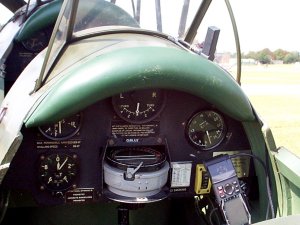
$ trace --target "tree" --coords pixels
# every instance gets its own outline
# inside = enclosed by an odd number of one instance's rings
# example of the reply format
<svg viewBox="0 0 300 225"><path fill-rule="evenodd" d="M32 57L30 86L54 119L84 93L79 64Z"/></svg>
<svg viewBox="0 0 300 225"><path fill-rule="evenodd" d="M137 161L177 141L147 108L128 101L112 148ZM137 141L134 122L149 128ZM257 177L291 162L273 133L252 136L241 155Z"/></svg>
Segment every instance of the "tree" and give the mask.
<svg viewBox="0 0 300 225"><path fill-rule="evenodd" d="M251 51L247 53L244 57L250 59L248 58L253 59L257 60L257 52Z"/></svg>
<svg viewBox="0 0 300 225"><path fill-rule="evenodd" d="M284 58L283 61L285 64L289 64L294 63L298 61L299 61L299 52L290 52L292 53L288 53Z"/></svg>
<svg viewBox="0 0 300 225"><path fill-rule="evenodd" d="M266 48L262 50L257 53L258 55L257 54L257 59L260 63L265 64L269 64L273 61L271 60L274 59L274 54L267 48Z"/></svg>
<svg viewBox="0 0 300 225"><path fill-rule="evenodd" d="M289 52L285 50L281 49L278 49L273 52L271 51L267 48L257 52L251 51L246 54L244 54L243 53L242 58L248 58L254 59L258 61L263 64L268 64L272 63L272 60L281 60L286 64L298 62L300 62L300 52Z"/></svg>
<svg viewBox="0 0 300 225"><path fill-rule="evenodd" d="M281 49L278 49L274 51L274 54L275 60L284 60L284 58L285 58L287 54L288 54L290 53L286 51Z"/></svg>

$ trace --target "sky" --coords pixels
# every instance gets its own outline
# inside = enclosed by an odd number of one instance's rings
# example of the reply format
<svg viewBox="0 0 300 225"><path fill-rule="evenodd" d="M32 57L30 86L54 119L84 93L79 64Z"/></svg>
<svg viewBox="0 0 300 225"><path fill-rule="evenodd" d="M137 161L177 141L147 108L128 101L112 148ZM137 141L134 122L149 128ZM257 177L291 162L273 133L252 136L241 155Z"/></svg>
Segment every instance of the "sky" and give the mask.
<svg viewBox="0 0 300 225"><path fill-rule="evenodd" d="M230 0L236 20L238 28L241 45L241 51L245 53L252 51L258 51L264 48L268 48L273 51L280 48L289 51L300 51L300 31L299 27L300 19L300 15L299 11L300 7L300 0ZM217 48L219 52L229 51L234 52L235 48L233 35L230 21L224 0L214 0L203 22L203 29L198 32L197 39L201 42L205 37L206 31L208 26L215 26L221 29ZM5 10L5 9L0 3L0 24L4 24L12 14Z"/></svg>
<svg viewBox="0 0 300 225"><path fill-rule="evenodd" d="M300 46L299 42L300 38L300 31L299 27L300 19L300 15L299 11L300 7L300 0L230 0L238 28L242 52L257 51L264 48L268 48L273 51L279 48L289 51L300 51ZM227 48L230 52L234 47L233 36L230 21L227 21L229 17L227 12L224 10L226 6L225 5L224 0L215 0L212 4L207 19L213 20L216 24L211 24L221 28L218 46L222 47L225 52Z"/></svg>

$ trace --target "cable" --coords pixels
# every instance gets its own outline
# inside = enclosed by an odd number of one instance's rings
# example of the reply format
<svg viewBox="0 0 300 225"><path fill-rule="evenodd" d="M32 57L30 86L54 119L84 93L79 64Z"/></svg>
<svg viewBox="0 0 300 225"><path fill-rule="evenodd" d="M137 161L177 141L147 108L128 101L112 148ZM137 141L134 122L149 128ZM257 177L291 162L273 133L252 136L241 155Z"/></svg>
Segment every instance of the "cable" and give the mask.
<svg viewBox="0 0 300 225"><path fill-rule="evenodd" d="M211 225L215 225L214 224L212 220L212 216L214 212L215 213L218 209L219 208L214 208L210 211L209 216L209 221ZM220 219L216 216L218 223L219 224L220 224L219 220Z"/></svg>
<svg viewBox="0 0 300 225"><path fill-rule="evenodd" d="M10 195L10 191L1 190L1 195L0 216L0 222L1 224L3 220L5 215L8 208L9 201Z"/></svg>
<svg viewBox="0 0 300 225"><path fill-rule="evenodd" d="M201 209L200 208L199 204L200 200L199 196L194 196L194 201L195 199L194 204L195 210L198 217L203 219L206 225L210 225Z"/></svg>
<svg viewBox="0 0 300 225"><path fill-rule="evenodd" d="M200 200L198 196L194 196L194 201L195 199L194 204L195 210L197 215L200 217L201 217L201 213L199 207L199 200Z"/></svg>
<svg viewBox="0 0 300 225"><path fill-rule="evenodd" d="M212 221L212 217L213 213L215 213L218 209L219 208L215 207L213 202L209 196L208 199L210 206L211 204L212 209L209 214L209 221L211 225L213 225ZM218 214L216 214L216 217L215 217L217 221L218 224L221 224L219 218Z"/></svg>
<svg viewBox="0 0 300 225"><path fill-rule="evenodd" d="M236 153L238 154L230 155L229 158L235 158L240 156L244 156L251 157L257 160L262 166L264 170L266 177L266 181L267 195L269 203L267 210L266 217L267 220L269 216L269 207L271 210L271 217L274 218L275 218L274 207L272 200L270 184L268 173L265 163L258 157L254 155L246 153Z"/></svg>

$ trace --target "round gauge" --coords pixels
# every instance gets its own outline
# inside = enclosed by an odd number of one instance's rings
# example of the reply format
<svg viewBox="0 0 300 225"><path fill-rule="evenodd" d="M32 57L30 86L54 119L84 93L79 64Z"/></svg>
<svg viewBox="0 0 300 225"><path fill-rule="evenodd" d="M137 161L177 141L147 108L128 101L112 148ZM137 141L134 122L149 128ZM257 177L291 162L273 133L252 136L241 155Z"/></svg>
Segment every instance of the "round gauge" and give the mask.
<svg viewBox="0 0 300 225"><path fill-rule="evenodd" d="M45 32L41 31L39 32L38 32L32 37L24 41L22 41L23 46L28 50L32 52L33 52L37 53L41 51L46 47L47 47L48 43L48 38Z"/></svg>
<svg viewBox="0 0 300 225"><path fill-rule="evenodd" d="M226 134L226 129L224 120L220 114L214 111L208 110L206 111L202 111L198 113L192 117L188 124L187 131L188 137L191 142L203 150L208 150L220 144L224 138Z"/></svg>
<svg viewBox="0 0 300 225"><path fill-rule="evenodd" d="M52 154L48 156L40 156L39 174L39 178L42 184L41 189L47 189L53 191L63 191L75 185L74 183L77 173L77 155L72 155L72 156L65 154Z"/></svg>
<svg viewBox="0 0 300 225"><path fill-rule="evenodd" d="M165 97L163 90L153 89L147 89L145 90L140 90L122 93L112 98L113 106L118 116L128 122L135 123L143 123L148 122L152 120L157 117L163 108Z"/></svg>
<svg viewBox="0 0 300 225"><path fill-rule="evenodd" d="M61 120L56 123L39 127L40 132L46 137L52 140L65 140L73 136L79 131L81 123L81 114L79 113L69 117Z"/></svg>

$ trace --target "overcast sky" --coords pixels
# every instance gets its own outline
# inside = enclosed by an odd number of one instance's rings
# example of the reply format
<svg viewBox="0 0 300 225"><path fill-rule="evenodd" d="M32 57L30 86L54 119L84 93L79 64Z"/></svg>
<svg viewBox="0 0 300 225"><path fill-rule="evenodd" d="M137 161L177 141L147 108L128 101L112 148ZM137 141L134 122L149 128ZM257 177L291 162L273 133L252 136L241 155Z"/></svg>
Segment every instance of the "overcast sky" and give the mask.
<svg viewBox="0 0 300 225"><path fill-rule="evenodd" d="M255 51L265 48L269 48L273 51L279 48L290 51L300 51L300 31L299 27L300 19L300 0L230 0L236 18L241 44L242 52ZM204 39L207 27L212 25L220 28L221 30L218 46L218 51L234 51L234 44L232 30L224 0L214 0L204 21L205 26L199 32L198 39L200 41ZM11 15L0 3L0 23L4 24Z"/></svg>
<svg viewBox="0 0 300 225"><path fill-rule="evenodd" d="M300 31L299 27L300 19L300 0L230 0L233 9L237 24L241 43L242 52L247 52L251 50L257 51L265 48L269 48L273 51L280 48L290 51L300 51L300 46L299 42L300 38ZM212 3L207 20L214 20L216 26L221 28L219 46L225 50L231 50L235 44L231 40L233 39L231 31L231 25L225 10L225 3L221 0L216 0Z"/></svg>

